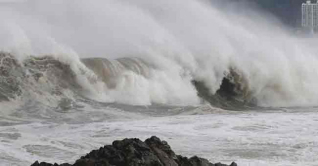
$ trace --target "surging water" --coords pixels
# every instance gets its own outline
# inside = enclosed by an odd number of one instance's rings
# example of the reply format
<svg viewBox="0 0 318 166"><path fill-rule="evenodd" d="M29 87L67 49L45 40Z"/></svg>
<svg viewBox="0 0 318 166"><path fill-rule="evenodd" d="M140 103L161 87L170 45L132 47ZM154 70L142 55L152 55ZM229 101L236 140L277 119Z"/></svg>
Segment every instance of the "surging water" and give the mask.
<svg viewBox="0 0 318 166"><path fill-rule="evenodd" d="M2 50L12 52L20 59L28 55L36 55L51 54L67 62L73 62L77 55L81 57L99 57L111 59L121 57L138 57L155 68L155 72L151 72L150 77L145 79L137 73L127 74L137 86L126 85L137 89L130 92L136 94L139 85L146 88L142 94L144 102L124 100L123 102L139 104L162 103L184 103L198 103L195 90L189 81L193 79L203 81L213 95L219 88L222 80L232 67L246 78L250 93L257 98L260 105L275 106L287 106L314 105L317 101L317 76L316 57L317 49L312 47L301 39L292 36L283 29L280 24L271 21L252 11L244 12L237 10L218 9L206 1L201 0L171 1L166 0L158 2L141 0L130 2L124 0L118 1L107 0L81 1L56 1L52 2L36 0L23 2L7 3L1 6L1 45ZM163 92L172 90L174 94L183 93L170 100L164 100L172 94ZM131 84L130 80L122 84ZM118 97L109 97L116 101Z"/></svg>
<svg viewBox="0 0 318 166"><path fill-rule="evenodd" d="M252 149L248 147L239 153L237 149L228 150L220 148L222 154L211 153L218 156L234 157L238 162L256 165L259 160L270 163L289 163L297 165L309 155L305 154L297 160L278 154L279 160L274 159L277 150L270 154L251 156L246 151L256 150L254 146L268 146L271 152L272 142L254 140L256 132L260 131L270 138L275 130L268 129L267 109L255 106L271 106L270 110L280 107L302 107L315 106L318 100L318 76L316 39L299 38L293 35L280 24L251 9L219 8L208 0L163 0L159 1L139 0L130 1L126 0L53 0L30 0L0 3L0 51L0 99L1 149L11 149L0 157L0 163L23 165L37 159L66 161L105 143L103 139L131 136L162 135L171 138L178 150L191 154L186 148L176 142L169 127L184 126L185 133L178 134L188 136L187 131L192 129L184 123L196 124L195 119L209 121L213 116L204 115L192 116L192 114L210 113L217 109L216 116L221 118L234 117L227 120L235 122L229 129L227 123L220 124L212 122L206 125L211 127L206 136L204 130L199 126L197 135L185 140L201 140L202 144L209 144L208 138L217 138L211 133L219 131L219 127L227 131L251 138L241 142L241 146L253 144ZM240 115L234 115L230 112L212 107L204 109L205 100L214 106L233 110L258 109L257 118L251 118L256 124L240 127L240 122L245 120L244 112ZM138 128L131 134L125 134L113 126L108 131L107 125L120 125L124 127L130 124L144 128L142 119L160 129L158 133ZM286 120L298 126L310 114L301 114L302 119L294 121L294 113L286 114L273 111L277 116L290 117ZM73 131L83 135L63 143L58 137L74 128L80 128ZM285 152L289 155L308 151L310 155L317 154L311 147L299 148L305 151L299 151L291 145L291 152ZM279 125L280 118L276 118L277 128L283 128L276 135L284 142L284 133L291 130ZM54 128L60 134L56 136L46 133L47 128ZM157 121L170 122L170 118L177 123L166 127ZM90 126L103 127L90 136ZM314 127L309 128L306 134L316 136ZM190 114L188 122L183 122L181 114ZM75 149L64 154L68 157L58 155L69 147ZM44 149L48 149L53 156L45 156ZM82 147L83 142L96 141L96 142ZM22 150L26 152L25 158L19 156ZM35 139L35 135L40 133L45 136ZM210 158L203 147L201 153ZM316 163L317 159L312 157L309 163ZM220 141L218 145L226 144L228 141ZM312 114L316 108L309 107ZM73 141L77 143L68 144Z"/></svg>

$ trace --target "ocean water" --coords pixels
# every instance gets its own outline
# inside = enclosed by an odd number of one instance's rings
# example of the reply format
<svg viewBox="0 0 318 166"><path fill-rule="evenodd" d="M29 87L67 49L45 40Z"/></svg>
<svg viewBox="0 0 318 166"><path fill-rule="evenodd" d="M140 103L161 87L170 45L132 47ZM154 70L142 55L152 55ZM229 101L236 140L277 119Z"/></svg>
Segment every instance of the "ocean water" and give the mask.
<svg viewBox="0 0 318 166"><path fill-rule="evenodd" d="M316 108L300 109L288 109L257 111L228 111L212 107L207 105L194 108L174 107L160 107L160 114L153 113L153 109L158 110L158 108L108 105L104 107L94 108L87 106L68 112L58 112L50 115L37 112L42 117L7 117L1 116L1 129L0 133L1 143L1 165L29 165L36 160L61 163L66 162L72 163L81 156L106 144L110 144L113 140L138 137L143 140L151 136L155 135L168 142L176 153L188 156L196 155L207 158L212 162L230 163L234 161L243 166L258 165L317 165L317 159L318 134L317 128L318 118Z"/></svg>
<svg viewBox="0 0 318 166"><path fill-rule="evenodd" d="M15 165L19 166L30 165L36 160L50 162L73 162L90 151L118 139L137 137L143 140L153 135L157 136L167 141L176 153L187 156L197 155L208 159L212 162L230 163L234 161L243 166L279 165L283 166L304 165L317 165L318 110L318 49L315 45L318 40L314 35L308 36L295 35L293 31L283 25L272 16L252 7L247 4L202 0L163 0L159 1L141 0L67 0L43 0L13 1L7 0L0 3L0 165L8 166Z"/></svg>

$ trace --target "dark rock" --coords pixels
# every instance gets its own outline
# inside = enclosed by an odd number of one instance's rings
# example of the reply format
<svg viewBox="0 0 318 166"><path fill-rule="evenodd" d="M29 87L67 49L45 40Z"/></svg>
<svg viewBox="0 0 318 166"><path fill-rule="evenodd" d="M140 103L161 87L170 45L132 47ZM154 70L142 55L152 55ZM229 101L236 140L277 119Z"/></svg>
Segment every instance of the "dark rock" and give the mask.
<svg viewBox="0 0 318 166"><path fill-rule="evenodd" d="M153 153L147 144L143 142L138 139L125 139L121 141L114 141L111 147L110 145L109 145L99 149L100 150L94 150L85 156L81 158L82 160L77 161L75 164L76 164L80 161L81 163L83 159L88 159L88 161L93 161L97 163L108 163L111 165L132 165L130 166L137 165L154 165L154 166L158 165L158 166L162 165L160 161L157 156Z"/></svg>
<svg viewBox="0 0 318 166"><path fill-rule="evenodd" d="M30 166L229 166L221 163L213 164L207 160L196 156L189 158L177 155L171 150L171 148L166 141L162 141L157 137L153 136L144 142L136 138L132 139L125 139L121 141L114 141L111 145L107 145L97 150L92 151L78 160L72 165L67 163L58 165L59 164L53 164L42 162L40 163L37 161ZM230 166L237 166L237 164L233 162Z"/></svg>
<svg viewBox="0 0 318 166"><path fill-rule="evenodd" d="M214 166L214 164L210 163L208 160L194 156L189 159L186 157L178 156L178 165L183 166Z"/></svg>
<svg viewBox="0 0 318 166"><path fill-rule="evenodd" d="M159 159L163 165L176 166L178 165L175 160L177 159L176 155L175 154L171 149L167 142L165 141L161 141L158 137L152 136L152 137L146 140L145 143L150 147L153 152Z"/></svg>
<svg viewBox="0 0 318 166"><path fill-rule="evenodd" d="M70 166L72 165L67 163L61 164L56 164L58 163L53 164L42 162L40 163L37 161L30 166Z"/></svg>
<svg viewBox="0 0 318 166"><path fill-rule="evenodd" d="M234 162L232 162L230 166L236 166L238 165Z"/></svg>

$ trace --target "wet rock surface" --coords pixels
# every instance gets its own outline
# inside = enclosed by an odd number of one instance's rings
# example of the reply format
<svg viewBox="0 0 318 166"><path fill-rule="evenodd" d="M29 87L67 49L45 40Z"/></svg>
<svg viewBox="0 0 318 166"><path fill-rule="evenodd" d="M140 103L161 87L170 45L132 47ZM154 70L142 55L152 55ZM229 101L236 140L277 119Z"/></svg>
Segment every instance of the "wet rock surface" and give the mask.
<svg viewBox="0 0 318 166"><path fill-rule="evenodd" d="M42 162L40 163L37 161L30 166L229 166L224 164L219 163L213 164L207 160L196 156L189 158L178 155L174 153L166 141L162 141L154 136L144 141L144 142L136 138L132 139L126 139L119 141L114 141L111 145L107 145L97 150L94 150L82 157L73 164L63 163L65 164L53 164ZM233 162L230 166L237 166L237 164Z"/></svg>

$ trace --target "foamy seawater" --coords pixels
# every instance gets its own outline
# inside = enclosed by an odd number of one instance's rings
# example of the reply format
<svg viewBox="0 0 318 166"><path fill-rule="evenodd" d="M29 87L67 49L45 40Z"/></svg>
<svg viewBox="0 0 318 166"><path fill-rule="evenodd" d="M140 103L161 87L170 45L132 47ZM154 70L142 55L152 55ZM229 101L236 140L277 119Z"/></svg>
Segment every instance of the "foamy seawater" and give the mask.
<svg viewBox="0 0 318 166"><path fill-rule="evenodd" d="M106 144L110 144L114 139L133 138L137 137L143 140L153 135L157 136L167 141L177 153L187 156L197 155L208 159L212 162L219 162L229 163L235 160L240 166L281 165L316 165L318 161L317 139L318 135L318 116L315 108L287 110L247 111L238 112L218 109L208 106L204 106L197 108L184 108L180 107L160 108L161 114L150 113L157 108L142 108L130 107L136 111L122 110L114 105L98 109L87 108L80 113L88 116L79 121L74 112L60 113L60 116L67 117L74 116L73 120L49 121L42 119L36 119L26 122L16 117L1 117L0 138L1 142L0 147L0 165L29 165L36 160L61 163L66 162L72 163L81 156Z"/></svg>

